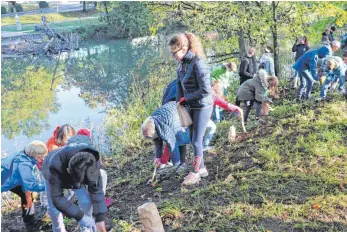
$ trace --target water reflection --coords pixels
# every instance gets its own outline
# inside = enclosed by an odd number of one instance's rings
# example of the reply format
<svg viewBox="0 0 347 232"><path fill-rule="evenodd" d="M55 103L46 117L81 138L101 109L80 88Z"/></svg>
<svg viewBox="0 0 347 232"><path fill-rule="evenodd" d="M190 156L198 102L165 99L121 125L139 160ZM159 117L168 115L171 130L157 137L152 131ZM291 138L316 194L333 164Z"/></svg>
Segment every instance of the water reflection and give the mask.
<svg viewBox="0 0 347 232"><path fill-rule="evenodd" d="M103 118L105 109L125 103L131 82L134 69L141 78L145 78L147 73L146 63L156 55L153 44L138 46L132 45L130 41L120 40L114 41L90 42L83 44L80 50L61 54L53 58L42 57L30 58L14 58L2 59L2 87L2 149L9 153L17 150L27 143L34 139L40 139L46 142L57 124L72 123L77 127L90 127L92 123L95 128L100 128ZM101 129L100 129L97 136L100 137Z"/></svg>

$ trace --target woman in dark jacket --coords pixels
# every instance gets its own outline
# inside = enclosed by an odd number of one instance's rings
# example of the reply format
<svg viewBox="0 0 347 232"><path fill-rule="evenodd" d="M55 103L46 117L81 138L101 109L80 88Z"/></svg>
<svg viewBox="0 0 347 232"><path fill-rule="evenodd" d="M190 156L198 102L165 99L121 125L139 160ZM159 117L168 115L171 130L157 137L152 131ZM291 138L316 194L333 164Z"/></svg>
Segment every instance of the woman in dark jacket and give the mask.
<svg viewBox="0 0 347 232"><path fill-rule="evenodd" d="M189 174L182 183L186 185L195 184L200 181L202 176L207 176L207 171L204 165L203 158L203 138L207 125L212 113L213 105L212 92L210 78L210 69L205 60L204 61L205 56L202 45L198 38L193 33L186 33L184 34L178 34L171 38L169 44L172 55L179 63L178 71L176 101L185 106L189 109L193 123L189 128L194 151L194 171L189 173Z"/></svg>

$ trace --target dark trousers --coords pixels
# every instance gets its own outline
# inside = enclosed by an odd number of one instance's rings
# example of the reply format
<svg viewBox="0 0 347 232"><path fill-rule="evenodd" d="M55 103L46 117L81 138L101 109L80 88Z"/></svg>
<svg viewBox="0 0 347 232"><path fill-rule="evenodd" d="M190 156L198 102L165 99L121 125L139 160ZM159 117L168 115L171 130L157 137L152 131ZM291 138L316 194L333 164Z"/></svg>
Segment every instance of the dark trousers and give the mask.
<svg viewBox="0 0 347 232"><path fill-rule="evenodd" d="M34 202L31 207L31 208L26 209L25 207L24 209L24 205L28 204L27 203L26 197L24 192L23 191L21 186L18 186L10 190L12 192L19 196L21 199L22 216L23 220L25 223L29 223L33 221L34 219L35 208L34 207Z"/></svg>
<svg viewBox="0 0 347 232"><path fill-rule="evenodd" d="M212 106L204 109L190 109L190 115L192 119L193 123L189 128L190 130L191 139L194 151L195 160L197 160L198 161L195 168L196 170L204 167L203 156L203 137L205 133L207 126L212 114L213 108Z"/></svg>
<svg viewBox="0 0 347 232"><path fill-rule="evenodd" d="M255 106L256 112L255 117L256 115L256 118L260 117L261 110L262 104L263 103L256 100L251 100L249 101L244 101L245 106L244 111L244 122L247 122L248 117L251 110L253 106L254 104Z"/></svg>
<svg viewBox="0 0 347 232"><path fill-rule="evenodd" d="M182 145L184 146L179 146L180 158L180 163L182 164L186 163L186 145Z"/></svg>

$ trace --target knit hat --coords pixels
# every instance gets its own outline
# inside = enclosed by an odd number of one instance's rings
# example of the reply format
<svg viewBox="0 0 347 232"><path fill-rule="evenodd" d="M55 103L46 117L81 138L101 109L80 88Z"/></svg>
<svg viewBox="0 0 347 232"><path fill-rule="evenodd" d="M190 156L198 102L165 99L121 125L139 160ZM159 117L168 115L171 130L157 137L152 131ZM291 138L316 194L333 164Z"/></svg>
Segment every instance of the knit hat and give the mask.
<svg viewBox="0 0 347 232"><path fill-rule="evenodd" d="M77 133L77 135L85 135L89 137L91 137L91 131L90 130L86 128L84 128L80 129Z"/></svg>

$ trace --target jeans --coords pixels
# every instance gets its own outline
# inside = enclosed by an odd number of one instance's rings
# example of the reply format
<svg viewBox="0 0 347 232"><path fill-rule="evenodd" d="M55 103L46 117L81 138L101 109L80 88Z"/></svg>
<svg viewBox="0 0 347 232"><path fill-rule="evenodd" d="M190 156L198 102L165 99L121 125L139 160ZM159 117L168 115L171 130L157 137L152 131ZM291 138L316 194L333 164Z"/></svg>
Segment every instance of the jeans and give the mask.
<svg viewBox="0 0 347 232"><path fill-rule="evenodd" d="M215 123L220 123L222 121L223 117L223 109L222 109L218 106L217 106L213 108L212 117L213 115L213 121L217 122Z"/></svg>
<svg viewBox="0 0 347 232"><path fill-rule="evenodd" d="M48 182L48 180L45 181L46 185L46 190L48 207L47 210L52 222L52 226L53 232L66 232L62 214L59 210L55 208L52 201L51 192ZM78 189L69 190L67 198L69 199L74 195L70 196L72 192L76 197L78 201L78 204L81 209L84 213L85 214L91 217L92 217L92 203L87 187L80 187L82 188ZM105 170L101 169L100 171L102 180L103 188L104 194L106 190L107 178L107 174ZM82 231L88 231L88 229L82 227Z"/></svg>
<svg viewBox="0 0 347 232"><path fill-rule="evenodd" d="M299 74L301 84L300 82L300 84L297 96L298 99L301 99L305 89L306 89L306 92L304 97L305 99L309 99L311 96L311 94L313 87L314 80L309 70L305 70Z"/></svg>
<svg viewBox="0 0 347 232"><path fill-rule="evenodd" d="M203 146L206 147L204 146L209 146L209 144L211 141L216 131L216 124L211 120L209 120L207 127L207 131L205 137L203 141Z"/></svg>
<svg viewBox="0 0 347 232"><path fill-rule="evenodd" d="M299 80L299 76L298 71L294 70L295 74L294 72L293 80L294 86L297 87L297 83Z"/></svg>

